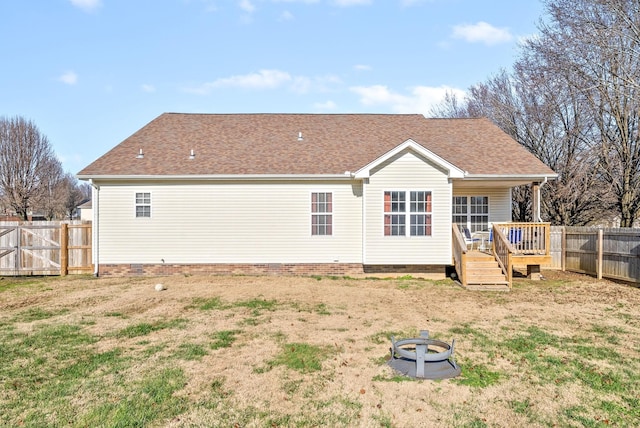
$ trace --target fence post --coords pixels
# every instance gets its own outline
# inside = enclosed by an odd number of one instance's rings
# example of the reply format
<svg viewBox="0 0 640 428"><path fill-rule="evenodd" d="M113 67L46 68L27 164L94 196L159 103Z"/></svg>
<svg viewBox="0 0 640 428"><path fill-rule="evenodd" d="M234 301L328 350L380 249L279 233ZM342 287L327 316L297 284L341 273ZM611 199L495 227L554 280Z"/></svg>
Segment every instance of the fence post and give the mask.
<svg viewBox="0 0 640 428"><path fill-rule="evenodd" d="M69 231L67 222L60 225L60 275L65 277L68 273L68 235Z"/></svg>
<svg viewBox="0 0 640 428"><path fill-rule="evenodd" d="M602 279L603 271L603 230L599 228L598 232L597 245L597 279L600 280Z"/></svg>
<svg viewBox="0 0 640 428"><path fill-rule="evenodd" d="M566 236L566 226L562 226L561 243L561 270L564 272L566 269L566 251L567 247Z"/></svg>

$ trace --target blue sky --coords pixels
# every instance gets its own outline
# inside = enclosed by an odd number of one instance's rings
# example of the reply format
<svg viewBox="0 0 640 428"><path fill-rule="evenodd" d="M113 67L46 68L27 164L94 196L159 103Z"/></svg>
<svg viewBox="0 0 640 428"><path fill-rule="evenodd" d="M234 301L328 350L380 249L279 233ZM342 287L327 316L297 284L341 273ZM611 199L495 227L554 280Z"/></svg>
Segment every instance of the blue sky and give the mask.
<svg viewBox="0 0 640 428"><path fill-rule="evenodd" d="M521 40L534 34L543 10L540 0L3 0L0 4L2 52L0 71L0 117L20 116L33 121L49 140L66 170L74 174L163 112L234 113L428 113L447 91L462 91L513 64Z"/></svg>

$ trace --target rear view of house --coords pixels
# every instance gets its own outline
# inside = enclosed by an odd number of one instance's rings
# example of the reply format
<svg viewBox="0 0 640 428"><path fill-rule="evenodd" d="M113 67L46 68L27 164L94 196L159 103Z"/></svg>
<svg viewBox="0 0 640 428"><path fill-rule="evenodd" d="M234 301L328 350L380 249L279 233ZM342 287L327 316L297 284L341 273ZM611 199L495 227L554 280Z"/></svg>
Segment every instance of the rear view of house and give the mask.
<svg viewBox="0 0 640 428"><path fill-rule="evenodd" d="M245 273L356 274L368 272L422 272L444 274L445 267L454 264L457 225L474 233L511 220L511 189L516 185L544 183L556 174L487 119L427 119L420 115L342 114L186 114L164 113L81 171L78 176L93 185L94 258L97 275L148 275L178 273Z"/></svg>

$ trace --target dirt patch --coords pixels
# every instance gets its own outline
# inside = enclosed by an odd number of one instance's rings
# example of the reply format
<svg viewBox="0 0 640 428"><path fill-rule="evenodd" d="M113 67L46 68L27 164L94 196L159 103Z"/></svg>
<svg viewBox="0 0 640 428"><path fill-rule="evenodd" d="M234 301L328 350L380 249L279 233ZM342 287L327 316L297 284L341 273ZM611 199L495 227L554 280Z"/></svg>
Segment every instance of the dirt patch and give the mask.
<svg viewBox="0 0 640 428"><path fill-rule="evenodd" d="M323 421L328 425L393 426L461 426L467 424L498 426L548 425L590 398L591 390L578 382L555 383L537 378L524 361L497 346L483 348L483 337L493 344L540 330L561 339L580 337L604 347L613 334L616 338L615 351L627 361L638 361L640 353L640 290L631 286L548 270L543 281L517 280L512 292L467 292L451 281L431 281L416 279L343 279L287 277L179 277L120 279L73 278L50 280L45 286L17 287L0 293L0 314L5 321L35 307L60 315L40 322L80 323L87 332L101 339L94 345L97 350L121 349L125 352L141 352L148 357L129 369L132 379L156 365L161 366L185 343L206 351L200 358L173 359L170 364L179 365L187 375L187 383L179 393L195 403L190 410L174 419L159 424L171 426L214 426L224 420L246 426L264 426L266 421L276 421L274 426ZM416 336L421 329L429 330L432 336L446 341L456 338L455 359L462 365L463 375L482 368L499 374L500 380L484 387L464 384L460 380L428 381L403 381L384 363L389 354L389 334ZM303 343L330 350L319 371L309 373L271 364L286 343ZM163 322L172 327L156 329L142 336L121 334L125 329L142 325L161 326ZM231 347L211 346L221 332L231 332L235 339ZM560 347L553 345L535 350L540 355L558 356ZM202 404L223 398L227 410ZM156 292L155 284L162 283L167 290ZM586 409L583 413L597 420L598 415Z"/></svg>

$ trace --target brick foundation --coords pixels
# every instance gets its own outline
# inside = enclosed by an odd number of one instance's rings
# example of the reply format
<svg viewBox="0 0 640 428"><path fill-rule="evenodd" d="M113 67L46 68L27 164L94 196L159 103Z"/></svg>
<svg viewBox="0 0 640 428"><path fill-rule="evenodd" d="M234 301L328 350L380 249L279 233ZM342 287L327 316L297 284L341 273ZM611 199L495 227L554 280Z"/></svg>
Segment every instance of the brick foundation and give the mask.
<svg viewBox="0 0 640 428"><path fill-rule="evenodd" d="M444 277L445 271L445 266L419 265L370 265L338 263L313 264L301 263L266 263L264 264L100 264L98 274L103 277L152 276L193 275L274 275L307 276L315 275L328 276L361 276L369 274L375 275L416 274L438 277Z"/></svg>
<svg viewBox="0 0 640 428"><path fill-rule="evenodd" d="M109 277L136 276L202 275L276 275L307 276L311 275L334 276L362 275L363 271L362 264L343 264L339 263L323 264L300 264L271 263L267 264L100 264L99 269L99 276Z"/></svg>

